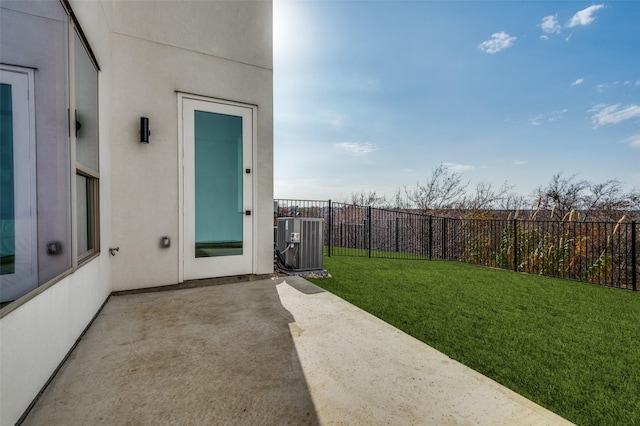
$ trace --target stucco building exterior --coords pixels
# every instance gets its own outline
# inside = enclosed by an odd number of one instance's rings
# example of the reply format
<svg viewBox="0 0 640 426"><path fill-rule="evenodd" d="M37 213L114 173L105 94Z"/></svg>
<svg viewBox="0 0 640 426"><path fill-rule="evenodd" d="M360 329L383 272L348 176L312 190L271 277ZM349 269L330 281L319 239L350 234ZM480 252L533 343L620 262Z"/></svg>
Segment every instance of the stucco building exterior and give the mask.
<svg viewBox="0 0 640 426"><path fill-rule="evenodd" d="M24 413L112 292L172 285L209 278L229 277L249 279L272 273L273 125L272 5L270 1L5 1L0 3L0 45L2 128L2 169L0 309L0 424L14 424Z"/></svg>

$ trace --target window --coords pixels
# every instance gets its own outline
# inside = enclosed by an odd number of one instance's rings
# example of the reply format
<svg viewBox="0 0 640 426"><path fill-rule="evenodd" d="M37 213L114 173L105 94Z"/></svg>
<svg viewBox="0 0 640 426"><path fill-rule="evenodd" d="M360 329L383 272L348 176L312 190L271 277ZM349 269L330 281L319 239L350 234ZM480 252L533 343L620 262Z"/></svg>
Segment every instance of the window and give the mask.
<svg viewBox="0 0 640 426"><path fill-rule="evenodd" d="M23 68L3 65L0 69L0 153L1 157L0 192L0 295L2 302L18 297L37 286L37 268L35 215L31 207L35 205L35 162L31 153L34 148L33 130L35 126L30 114L34 101L32 96L33 74L32 70Z"/></svg>
<svg viewBox="0 0 640 426"><path fill-rule="evenodd" d="M0 2L0 110L1 129L0 220L0 308L5 306L38 288L52 284L99 253L99 235L98 78L99 68L66 0L59 2ZM9 311L2 309L0 316Z"/></svg>
<svg viewBox="0 0 640 426"><path fill-rule="evenodd" d="M85 176L81 174L76 174L76 217L77 227L76 238L78 258L79 262L90 256L99 250L98 237L98 221L97 216L98 194L98 180L92 177Z"/></svg>
<svg viewBox="0 0 640 426"><path fill-rule="evenodd" d="M4 74L0 84L0 162L1 167L0 182L0 229L1 233L0 238L0 275L7 275L15 272L15 190L14 186L15 174L14 170L13 123L13 88L11 84L5 83Z"/></svg>
<svg viewBox="0 0 640 426"><path fill-rule="evenodd" d="M74 108L75 130L74 144L75 148L76 184L76 236L77 260L81 262L99 250L98 237L99 164L98 151L98 72L78 34L74 30L73 47L74 79Z"/></svg>

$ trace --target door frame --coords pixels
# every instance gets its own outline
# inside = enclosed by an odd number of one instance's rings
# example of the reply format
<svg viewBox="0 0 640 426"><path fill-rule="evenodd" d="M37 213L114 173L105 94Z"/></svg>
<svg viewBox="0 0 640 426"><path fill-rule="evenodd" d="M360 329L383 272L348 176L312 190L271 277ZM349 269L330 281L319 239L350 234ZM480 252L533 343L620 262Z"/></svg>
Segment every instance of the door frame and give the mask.
<svg viewBox="0 0 640 426"><path fill-rule="evenodd" d="M16 247L16 272L20 264L20 269L29 267L31 281L29 291L38 287L38 246L36 206L37 206L36 175L36 137L35 114L35 70L30 68L0 64L0 70L4 73L20 75L21 84L24 84L27 96L26 100L26 107L21 112L27 111L27 117L18 117L22 122L19 130L26 130L28 141L26 146L21 143L17 144L20 149L22 155L28 154L28 164L24 167L20 167L17 172L22 177L18 180L23 184L28 184L29 194L25 194L23 189L13 196L21 198L20 204L15 200L16 208L21 204L28 203L30 212L28 222L20 225L20 233L28 232L28 246L23 255L29 258L18 260L17 239L15 243ZM10 277L3 276L0 280L5 281ZM16 239L18 232L18 226L15 227ZM19 290L20 295L25 294L24 290ZM14 103L14 94L12 90L12 103ZM14 167L14 177L17 171ZM16 146L14 133L14 147ZM7 294L6 288L3 294ZM14 150L14 161L16 156Z"/></svg>
<svg viewBox="0 0 640 426"><path fill-rule="evenodd" d="M256 270L257 250L256 238L257 220L256 208L257 204L257 137L257 106L223 99L204 96L183 92L176 92L178 104L178 216L179 220L178 239L178 263L179 283L185 282L185 254L184 239L185 213L184 209L185 205L184 198L185 194L184 181L184 155L185 149L183 117L184 110L183 105L184 100L192 100L208 102L222 105L251 109L252 115L251 172L252 192L251 196L252 204L252 212L251 217L252 229L250 237L252 241L251 256L251 269L250 274L254 274Z"/></svg>

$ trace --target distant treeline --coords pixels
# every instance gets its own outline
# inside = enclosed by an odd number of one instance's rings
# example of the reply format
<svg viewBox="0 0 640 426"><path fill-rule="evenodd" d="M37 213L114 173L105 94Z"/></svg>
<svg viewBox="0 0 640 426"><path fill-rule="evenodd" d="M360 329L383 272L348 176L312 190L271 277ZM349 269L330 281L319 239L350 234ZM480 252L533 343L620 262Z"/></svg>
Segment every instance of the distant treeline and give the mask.
<svg viewBox="0 0 640 426"><path fill-rule="evenodd" d="M562 172L555 174L547 184L536 188L530 196L524 196L513 191L515 187L505 182L499 189L490 184L482 182L471 188L469 181L463 180L462 173L452 172L442 165L434 169L424 184L419 182L413 187L405 186L397 189L391 198L372 192L361 191L353 193L345 202L350 204L416 212L426 214L449 217L497 219L511 218L570 221L618 221L624 218L630 220L640 219L640 189L624 190L621 182L614 180L598 183L578 179L577 175L565 176Z"/></svg>

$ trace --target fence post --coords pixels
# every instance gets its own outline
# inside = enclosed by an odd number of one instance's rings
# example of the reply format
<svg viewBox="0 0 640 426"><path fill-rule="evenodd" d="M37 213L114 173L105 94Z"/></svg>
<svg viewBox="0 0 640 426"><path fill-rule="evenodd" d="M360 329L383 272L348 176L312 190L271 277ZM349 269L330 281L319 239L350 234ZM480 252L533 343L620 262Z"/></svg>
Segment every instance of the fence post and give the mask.
<svg viewBox="0 0 640 426"><path fill-rule="evenodd" d="M518 246L517 229L517 219L513 218L513 248L514 252L513 256L514 264L514 271L518 272L518 251L517 244Z"/></svg>
<svg viewBox="0 0 640 426"><path fill-rule="evenodd" d="M446 253L447 225L448 219L445 217L443 217L442 226L442 255L441 259L446 260L447 260Z"/></svg>
<svg viewBox="0 0 640 426"><path fill-rule="evenodd" d="M432 260L433 238L433 234L432 221L433 218L432 215L429 215L428 228L428 239L429 243L428 252L429 260Z"/></svg>
<svg viewBox="0 0 640 426"><path fill-rule="evenodd" d="M328 257L331 257L332 237L332 203L330 199L328 201L328 253Z"/></svg>
<svg viewBox="0 0 640 426"><path fill-rule="evenodd" d="M367 219L368 225L367 230L368 236L367 240L368 252L368 257L371 258L371 225L371 206L368 206L367 213Z"/></svg>
<svg viewBox="0 0 640 426"><path fill-rule="evenodd" d="M400 230L399 223L399 217L396 216L396 220L395 235L395 249L396 253L399 252L399 228Z"/></svg>
<svg viewBox="0 0 640 426"><path fill-rule="evenodd" d="M424 242L425 234L425 220L424 216L421 215L420 220L420 227L421 225L420 234L420 245L421 249L420 253L424 258L425 254L425 240Z"/></svg>
<svg viewBox="0 0 640 426"><path fill-rule="evenodd" d="M638 261L637 254L637 250L636 227L636 222L632 220L631 224L632 252L632 286L634 291L638 291L637 272L637 265Z"/></svg>
<svg viewBox="0 0 640 426"><path fill-rule="evenodd" d="M424 257L426 252L424 243L425 223L425 218L421 215L418 220L414 217L409 221L413 220L416 224L419 219L419 223L420 231L418 232L416 231L413 235L417 237L413 242L412 246L418 247L415 250L415 254Z"/></svg>

